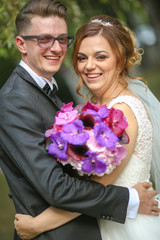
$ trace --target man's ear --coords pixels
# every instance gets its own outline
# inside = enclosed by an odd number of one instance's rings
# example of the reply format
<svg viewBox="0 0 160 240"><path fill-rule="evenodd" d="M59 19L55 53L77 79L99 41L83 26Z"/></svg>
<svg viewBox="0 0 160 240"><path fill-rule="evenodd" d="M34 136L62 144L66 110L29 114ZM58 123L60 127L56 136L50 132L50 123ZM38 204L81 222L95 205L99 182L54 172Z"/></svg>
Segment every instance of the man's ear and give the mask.
<svg viewBox="0 0 160 240"><path fill-rule="evenodd" d="M26 54L27 53L26 48L25 41L22 37L18 36L16 38L16 44L19 50L22 54Z"/></svg>

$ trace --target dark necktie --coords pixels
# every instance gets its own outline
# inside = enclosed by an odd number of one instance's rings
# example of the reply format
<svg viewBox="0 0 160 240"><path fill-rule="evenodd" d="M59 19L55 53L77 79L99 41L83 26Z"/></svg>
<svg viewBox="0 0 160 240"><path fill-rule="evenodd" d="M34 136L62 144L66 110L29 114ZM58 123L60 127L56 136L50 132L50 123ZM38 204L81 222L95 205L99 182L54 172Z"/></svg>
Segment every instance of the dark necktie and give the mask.
<svg viewBox="0 0 160 240"><path fill-rule="evenodd" d="M59 102L57 96L56 95L57 89L56 85L53 84L53 89L52 91L48 83L46 83L42 90L43 90L44 93L49 96L50 99L52 100L59 110L60 110L61 106L58 102Z"/></svg>
<svg viewBox="0 0 160 240"><path fill-rule="evenodd" d="M47 82L43 88L43 90L50 98L54 99L52 98L55 98L55 93L57 92L57 88L56 85L53 84L53 89L52 91L48 83Z"/></svg>

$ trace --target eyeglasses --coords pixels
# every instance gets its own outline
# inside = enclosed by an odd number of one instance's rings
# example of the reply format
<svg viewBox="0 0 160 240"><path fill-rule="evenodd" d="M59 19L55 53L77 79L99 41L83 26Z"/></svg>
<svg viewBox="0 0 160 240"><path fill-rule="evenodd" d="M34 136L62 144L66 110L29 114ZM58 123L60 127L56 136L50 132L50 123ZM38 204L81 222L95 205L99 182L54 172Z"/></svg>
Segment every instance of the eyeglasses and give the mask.
<svg viewBox="0 0 160 240"><path fill-rule="evenodd" d="M54 37L50 35L30 35L28 36L20 36L24 39L37 39L39 47L42 48L51 48L55 42L57 40L62 48L66 49L71 47L74 39L74 37L70 35L61 35L57 37Z"/></svg>

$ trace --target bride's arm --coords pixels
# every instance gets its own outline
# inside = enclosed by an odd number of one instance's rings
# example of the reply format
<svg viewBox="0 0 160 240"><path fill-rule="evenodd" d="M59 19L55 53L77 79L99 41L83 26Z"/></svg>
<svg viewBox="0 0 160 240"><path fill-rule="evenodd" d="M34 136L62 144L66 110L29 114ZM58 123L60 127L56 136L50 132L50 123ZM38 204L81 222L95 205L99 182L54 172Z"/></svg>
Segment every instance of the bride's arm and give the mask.
<svg viewBox="0 0 160 240"><path fill-rule="evenodd" d="M122 111L128 122L128 126L126 130L130 140L128 144L125 145L126 151L127 149L127 154L125 158L122 160L120 165L116 166L116 167L113 171L113 172L108 175L104 175L103 177L93 176L90 178L93 180L103 184L106 186L110 184L114 184L115 181L122 172L126 166L132 155L134 151L136 141L137 137L138 127L137 121L131 109L127 104L123 103L118 103L120 104L115 104L113 107Z"/></svg>
<svg viewBox="0 0 160 240"><path fill-rule="evenodd" d="M16 230L18 234L22 239L27 240L35 238L38 235L46 231L48 231L56 228L68 222L81 215L80 213L69 212L64 210L58 209L53 207L49 207L44 211L42 213L35 217L29 216L31 215L16 214L14 223Z"/></svg>

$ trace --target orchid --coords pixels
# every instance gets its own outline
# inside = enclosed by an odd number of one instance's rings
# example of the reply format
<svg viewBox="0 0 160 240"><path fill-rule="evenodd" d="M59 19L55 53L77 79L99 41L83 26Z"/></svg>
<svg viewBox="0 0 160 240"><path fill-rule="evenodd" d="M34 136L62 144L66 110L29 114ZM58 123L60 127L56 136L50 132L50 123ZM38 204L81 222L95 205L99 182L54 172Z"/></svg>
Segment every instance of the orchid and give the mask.
<svg viewBox="0 0 160 240"><path fill-rule="evenodd" d="M76 118L77 120L78 114L77 110L72 110L74 111L66 112L59 112L58 116L55 117L55 124L60 125L61 125L73 122Z"/></svg>
<svg viewBox="0 0 160 240"><path fill-rule="evenodd" d="M95 137L99 145L104 146L108 148L113 148L115 147L115 143L119 140L118 138L106 124L102 123L99 123L101 124L95 126L94 131Z"/></svg>
<svg viewBox="0 0 160 240"><path fill-rule="evenodd" d="M78 115L78 111L76 110L74 110L73 106L72 108L73 102L69 102L71 103L65 104L61 107L61 110L57 112L55 119L55 121L54 125L61 125L72 122L73 121L76 119L77 119Z"/></svg>
<svg viewBox="0 0 160 240"><path fill-rule="evenodd" d="M52 129L48 129L45 133L46 138L47 137L50 137L52 135L50 134L55 134L56 132L54 128L50 128Z"/></svg>
<svg viewBox="0 0 160 240"><path fill-rule="evenodd" d="M72 105L73 107L73 102L70 102L66 104L63 103L63 106L61 107L61 111L65 112L69 112L73 110L73 109Z"/></svg>
<svg viewBox="0 0 160 240"><path fill-rule="evenodd" d="M122 145L118 143L116 146L116 149L114 149L114 161L113 162L117 165L119 165L120 164L122 159L124 159L127 153L127 152L126 148Z"/></svg>
<svg viewBox="0 0 160 240"><path fill-rule="evenodd" d="M112 163L117 164L115 165L119 165L122 159L126 156L127 152L126 148L122 145L118 143L116 143L116 147L111 149L108 149L107 152L107 156L111 158L112 159Z"/></svg>
<svg viewBox="0 0 160 240"><path fill-rule="evenodd" d="M83 107L82 112L84 114L89 114L93 116L96 121L97 122L101 122L104 117L105 119L108 115L108 107L107 109L106 105L102 105L100 108L97 104L95 105L93 105L93 104L89 102Z"/></svg>
<svg viewBox="0 0 160 240"><path fill-rule="evenodd" d="M62 135L65 140L71 144L78 145L84 145L89 138L89 134L87 132L83 131L84 127L83 122L80 120L75 120L75 121L69 124L65 124L63 127L63 131Z"/></svg>
<svg viewBox="0 0 160 240"><path fill-rule="evenodd" d="M48 149L48 153L57 157L58 158L62 159L63 160L67 160L67 153L66 155L67 149L67 141L64 140L61 135L63 133L59 132L55 133L57 134L51 134L50 138L51 138L52 143L49 145Z"/></svg>
<svg viewBox="0 0 160 240"><path fill-rule="evenodd" d="M85 112L88 108L89 109L97 111L99 110L99 108L98 104L92 104L91 102L87 102L81 110L81 112Z"/></svg>
<svg viewBox="0 0 160 240"><path fill-rule="evenodd" d="M103 159L97 158L97 154L94 152L89 151L85 153L89 156L83 159L82 160L82 171L87 172L85 173L90 173L95 172L99 174L103 174L101 173L105 172L107 165L106 167L106 163Z"/></svg>
<svg viewBox="0 0 160 240"><path fill-rule="evenodd" d="M128 123L127 123L126 119L125 119L122 111L118 109L111 108L110 110L109 108L109 116L107 120L106 121L111 130L115 133L115 135L119 137L123 134L124 130L128 127Z"/></svg>
<svg viewBox="0 0 160 240"><path fill-rule="evenodd" d="M98 121L98 123L102 121L102 119L107 117L108 115L108 109L106 108L102 108L97 111L90 109L88 109L82 113L87 114L89 114L93 116L96 121L97 123Z"/></svg>

